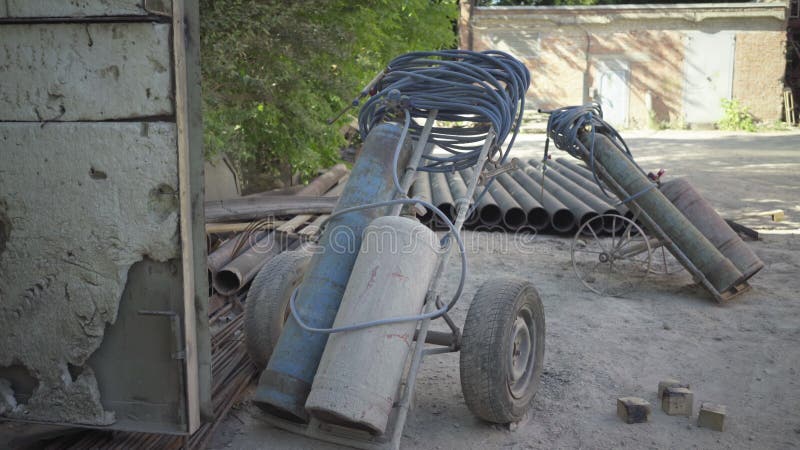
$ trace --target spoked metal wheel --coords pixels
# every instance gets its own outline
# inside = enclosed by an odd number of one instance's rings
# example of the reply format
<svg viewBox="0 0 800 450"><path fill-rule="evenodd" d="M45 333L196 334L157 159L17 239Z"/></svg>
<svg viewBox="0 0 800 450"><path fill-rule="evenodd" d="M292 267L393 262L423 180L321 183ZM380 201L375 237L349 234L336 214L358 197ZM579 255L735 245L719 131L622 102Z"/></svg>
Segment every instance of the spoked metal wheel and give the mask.
<svg viewBox="0 0 800 450"><path fill-rule="evenodd" d="M653 246L654 248L652 261L650 267L650 272L654 274L668 275L680 272L686 269L673 257L673 256L666 248L665 246L659 244L658 246Z"/></svg>
<svg viewBox="0 0 800 450"><path fill-rule="evenodd" d="M600 295L621 296L633 290L647 275L650 271L653 254L651 243L643 229L632 220L618 215L600 215L584 223L578 230L572 243L571 256L573 267L577 276L588 289ZM603 220L614 224L622 222L623 227L614 227L620 230L604 236L594 231Z"/></svg>

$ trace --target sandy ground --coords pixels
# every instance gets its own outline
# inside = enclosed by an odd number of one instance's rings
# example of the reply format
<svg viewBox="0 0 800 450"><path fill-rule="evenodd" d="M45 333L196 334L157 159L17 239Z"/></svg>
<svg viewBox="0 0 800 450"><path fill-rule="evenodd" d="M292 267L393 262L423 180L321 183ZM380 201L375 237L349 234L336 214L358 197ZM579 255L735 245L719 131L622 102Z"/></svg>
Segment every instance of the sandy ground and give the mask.
<svg viewBox="0 0 800 450"><path fill-rule="evenodd" d="M538 288L545 307L547 325L544 373L532 409L515 431L478 421L468 410L461 394L457 353L426 358L416 387L417 402L404 432L403 449L624 448L800 448L800 284L800 241L796 234L800 217L800 134L728 134L716 132L638 132L625 134L637 159L646 169L666 168L668 176L685 175L724 215L773 232L750 244L767 265L752 281L753 290L727 304L719 306L683 272L671 275L652 275L622 298L602 297L587 291L572 272L569 253L572 238L542 235L533 240L502 233L467 233L471 269L463 299L452 313L457 323L463 323L473 294L484 281L507 274L531 280ZM212 442L211 448L273 448L292 449L340 447L296 436L265 424L259 409L246 400L234 410ZM657 406L656 391L658 380L672 376L691 384L697 409L701 400L728 405L727 429L722 433L696 427L696 418L666 416ZM640 396L652 402L654 411L649 424L626 425L615 416L615 399L621 396ZM543 136L523 136L515 152L517 157L541 156ZM787 219L779 224L749 214L770 209L784 209ZM442 281L445 291L454 288L457 274L455 266Z"/></svg>
<svg viewBox="0 0 800 450"><path fill-rule="evenodd" d="M800 133L752 134L673 132L624 132L639 163L648 170L667 168L667 177L686 175L724 216L766 231L760 241L750 243L767 267L752 279L753 290L727 304L719 305L684 272L671 275L651 275L621 298L602 297L587 291L573 273L570 261L571 237L544 235L533 238L502 233L466 232L470 272L463 298L451 315L462 325L472 298L482 282L508 274L529 280L538 287L545 309L547 325L544 371L538 393L530 411L514 431L477 420L466 407L460 387L458 353L426 358L419 376L415 404L404 432L403 449L649 448L800 448L800 236ZM339 447L291 434L265 424L263 413L246 399L234 409L213 438L211 449L334 449ZM696 427L696 418L672 417L661 412L656 401L657 381L672 376L690 384L695 396L695 412L702 400L728 405L727 429L723 433ZM616 417L616 397L640 396L651 402L654 411L649 424L626 425ZM513 154L519 158L542 157L543 135L522 136ZM787 219L774 223L753 213L782 208ZM457 265L443 277L443 291L451 291L457 283ZM438 322L433 329L445 329Z"/></svg>

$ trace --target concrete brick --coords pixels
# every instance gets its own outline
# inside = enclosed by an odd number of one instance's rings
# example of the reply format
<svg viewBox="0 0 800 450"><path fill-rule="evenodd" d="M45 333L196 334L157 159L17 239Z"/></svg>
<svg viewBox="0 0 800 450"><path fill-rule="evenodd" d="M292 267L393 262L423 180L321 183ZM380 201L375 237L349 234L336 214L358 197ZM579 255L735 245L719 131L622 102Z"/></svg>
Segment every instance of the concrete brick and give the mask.
<svg viewBox="0 0 800 450"><path fill-rule="evenodd" d="M709 428L716 431L723 431L727 411L725 406L706 402L701 402L697 423L698 427Z"/></svg>
<svg viewBox="0 0 800 450"><path fill-rule="evenodd" d="M682 382L676 379L671 378L667 378L659 382L658 386L657 397L660 402L663 397L664 392L667 388L672 387L680 387L688 389L690 388L690 385Z"/></svg>
<svg viewBox="0 0 800 450"><path fill-rule="evenodd" d="M651 414L651 406L646 400L636 397L622 397L617 399L617 415L624 421L629 424L639 423L643 423L648 421Z"/></svg>
<svg viewBox="0 0 800 450"><path fill-rule="evenodd" d="M173 104L170 47L170 25L158 23L110 23L79 24L4 25L0 27L0 121L84 121L138 118L173 115Z"/></svg>
<svg viewBox="0 0 800 450"><path fill-rule="evenodd" d="M689 389L680 387L667 387L664 391L661 401L661 405L662 409L666 414L676 416L691 416L693 407L693 394Z"/></svg>

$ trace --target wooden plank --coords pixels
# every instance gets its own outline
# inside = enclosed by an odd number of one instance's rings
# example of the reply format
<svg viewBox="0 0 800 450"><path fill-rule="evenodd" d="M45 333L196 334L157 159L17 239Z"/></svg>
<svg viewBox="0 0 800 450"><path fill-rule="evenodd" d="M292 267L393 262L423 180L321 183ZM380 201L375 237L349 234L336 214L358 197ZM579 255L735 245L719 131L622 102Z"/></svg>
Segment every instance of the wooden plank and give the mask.
<svg viewBox="0 0 800 450"><path fill-rule="evenodd" d="M314 216L312 215L298 215L293 218L287 221L282 225L275 230L280 233L288 234L292 233L304 224Z"/></svg>
<svg viewBox="0 0 800 450"><path fill-rule="evenodd" d="M184 122L188 136L191 189L191 203L194 267L196 322L199 405L202 422L210 420L214 417L212 398L211 336L208 320L207 302L206 298L208 293L206 259L207 255L206 240L201 237L205 234L204 202L204 162L201 84L200 47L200 11L199 0L180 0L183 5L183 9L175 9L179 0L170 0L164 3L172 6L173 17L182 17L184 22L174 21L173 40L177 47L181 41L184 47L185 73L186 116Z"/></svg>
<svg viewBox="0 0 800 450"><path fill-rule="evenodd" d="M316 219L299 231L298 235L305 240L308 240L318 235L320 231L322 223L331 216L326 214L324 215L319 215Z"/></svg>
<svg viewBox="0 0 800 450"><path fill-rule="evenodd" d="M759 233L753 229L740 224L730 219L725 219L726 223L737 233L742 234L755 240L759 240Z"/></svg>
<svg viewBox="0 0 800 450"><path fill-rule="evenodd" d="M212 223L206 224L206 233L213 234L236 233L241 232L250 227L253 222L250 221L246 222L224 223ZM266 221L259 225L255 230L270 230L287 222L283 220L272 220L270 221Z"/></svg>
<svg viewBox="0 0 800 450"><path fill-rule="evenodd" d="M195 255L195 235L203 243L202 234L195 234L194 226L197 221L197 210L202 204L202 180L195 175L199 157L202 168L202 147L195 145L193 149L190 142L190 132L197 132L196 128L190 130L190 120L187 57L187 34L186 12L184 0L175 0L173 4L173 58L175 78L175 115L178 134L177 139L179 178L180 224L180 237L182 249L183 284L183 327L185 350L187 433L193 433L201 426L200 405L200 372L199 367L196 298L199 294L196 284L196 270L205 262L199 262ZM197 4L192 2L193 14L197 14ZM207 300L201 303L207 306Z"/></svg>
<svg viewBox="0 0 800 450"><path fill-rule="evenodd" d="M170 55L170 25L162 23L62 23L58 24L0 24L0 74L0 121L101 121L114 119L159 118L173 115L171 86L172 82Z"/></svg>
<svg viewBox="0 0 800 450"><path fill-rule="evenodd" d="M216 222L253 220L276 216L303 214L326 214L331 212L338 201L337 197L276 196L254 197L242 198L222 201L206 202L205 207L206 222Z"/></svg>
<svg viewBox="0 0 800 450"><path fill-rule="evenodd" d="M114 0L5 0L0 3L0 18L79 18L105 16L142 16L157 13L161 14L170 10L170 0Z"/></svg>

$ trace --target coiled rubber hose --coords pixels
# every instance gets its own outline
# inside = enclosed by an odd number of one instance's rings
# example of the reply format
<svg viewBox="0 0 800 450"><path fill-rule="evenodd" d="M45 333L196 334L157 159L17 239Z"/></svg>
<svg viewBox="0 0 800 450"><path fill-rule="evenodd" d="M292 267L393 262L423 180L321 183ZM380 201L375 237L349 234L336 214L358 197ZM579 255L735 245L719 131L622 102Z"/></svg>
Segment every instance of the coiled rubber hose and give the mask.
<svg viewBox="0 0 800 450"><path fill-rule="evenodd" d="M424 126L413 119L427 119L431 110L437 110L438 121L471 123L475 126L433 127L428 141L447 151L449 156L423 155L421 165L417 170L436 172L460 170L477 164L490 129L494 130L493 146L489 156L504 162L516 139L524 110L525 96L530 80L530 74L522 63L506 53L495 51L478 52L459 50L447 50L434 52L414 52L395 58L388 66L373 88L372 96L363 106L359 115L360 133L364 139L371 129L384 121L401 121L404 125L402 133L392 157L397 169L398 155L408 134L418 139ZM327 334L351 331L388 324L437 318L445 314L455 306L463 290L467 273L466 251L460 232L444 213L435 206L420 199L410 199L400 184L396 170L393 181L400 198L388 201L358 206L337 212L329 218L357 210L400 204L406 205L419 204L430 209L450 230L443 240L445 246L451 236L460 251L461 271L458 285L450 301L439 308L426 314L388 318L331 328L317 328L309 326L298 313L295 305L297 289L292 294L289 305L293 319L306 331ZM504 152L500 146L510 134L512 135ZM487 184L478 199L487 191L492 179Z"/></svg>
<svg viewBox="0 0 800 450"><path fill-rule="evenodd" d="M429 141L448 153L444 156L425 155L418 170L436 172L459 170L476 165L482 145L491 126L495 130L498 143L503 143L511 135L505 153L497 146L490 155L490 159L503 161L513 145L523 114L526 92L530 82L530 73L523 63L506 53L498 51L477 52L462 50L445 50L429 52L413 52L398 57L391 61L372 91L373 96L364 104L359 114L359 130L364 138L374 126L405 111L411 115L409 131L412 137L419 138L424 125L412 119L426 119L430 110L438 110L436 121L455 122L456 126L434 126Z"/></svg>
<svg viewBox="0 0 800 450"><path fill-rule="evenodd" d="M597 184L605 195L612 198L605 190L596 173L594 150L596 133L600 133L606 136L634 165L643 175L648 176L634 160L633 156L624 140L617 130L603 119L602 108L597 102L584 105L566 107L550 111L544 111L550 114L547 126L547 138L545 144L544 157L543 161L547 163L549 143L551 139L557 148L567 152L574 157L583 160L588 154L589 168ZM653 182L649 187L620 201L617 206L631 201L658 185ZM589 133L589 149L580 140L577 134L582 130Z"/></svg>

